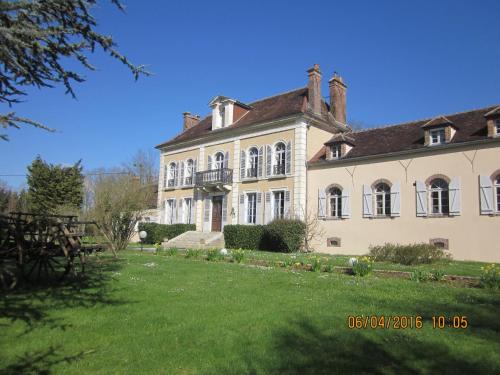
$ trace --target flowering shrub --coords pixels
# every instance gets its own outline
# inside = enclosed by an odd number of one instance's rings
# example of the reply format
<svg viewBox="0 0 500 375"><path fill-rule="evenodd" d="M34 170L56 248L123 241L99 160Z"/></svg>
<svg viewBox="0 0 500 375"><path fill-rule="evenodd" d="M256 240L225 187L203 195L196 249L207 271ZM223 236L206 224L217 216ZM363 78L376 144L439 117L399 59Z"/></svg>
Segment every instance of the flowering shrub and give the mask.
<svg viewBox="0 0 500 375"><path fill-rule="evenodd" d="M352 263L352 270L354 275L363 277L364 276L368 275L372 270L373 265L373 261L370 257L366 256L364 256L360 258L357 258L357 261Z"/></svg>
<svg viewBox="0 0 500 375"><path fill-rule="evenodd" d="M237 250L232 250L231 255L232 261L239 263L241 263L244 257L244 251L241 249L235 249Z"/></svg>
<svg viewBox="0 0 500 375"><path fill-rule="evenodd" d="M497 268L495 264L490 264L482 268L481 266L482 272L480 279L480 283L483 288L487 288L500 289L500 267Z"/></svg>
<svg viewBox="0 0 500 375"><path fill-rule="evenodd" d="M388 261L393 263L397 263L405 265L429 264L442 259L451 259L451 255L440 248L426 243L418 243L405 245L388 243L378 246L370 246L370 256L377 261Z"/></svg>
<svg viewBox="0 0 500 375"><path fill-rule="evenodd" d="M315 256L311 256L310 259L310 266L311 264L310 270L314 272L318 272L321 271L321 260L319 257Z"/></svg>
<svg viewBox="0 0 500 375"><path fill-rule="evenodd" d="M431 275L429 272L421 270L414 270L410 275L410 280L417 282L421 282L430 280L431 279Z"/></svg>
<svg viewBox="0 0 500 375"><path fill-rule="evenodd" d="M209 249L207 253L207 260L210 261L216 261L222 259L223 257L217 249Z"/></svg>
<svg viewBox="0 0 500 375"><path fill-rule="evenodd" d="M186 258L198 258L201 252L197 249L188 249L185 254Z"/></svg>

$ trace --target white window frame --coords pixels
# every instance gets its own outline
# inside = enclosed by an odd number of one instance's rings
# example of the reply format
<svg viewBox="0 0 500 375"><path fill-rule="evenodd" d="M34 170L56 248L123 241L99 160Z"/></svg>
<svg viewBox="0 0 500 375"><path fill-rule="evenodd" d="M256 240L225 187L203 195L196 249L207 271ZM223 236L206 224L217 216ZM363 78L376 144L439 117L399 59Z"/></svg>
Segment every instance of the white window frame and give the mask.
<svg viewBox="0 0 500 375"><path fill-rule="evenodd" d="M259 164L258 166L259 160L259 148L256 146L252 146L248 149L247 154L245 170L246 178L257 178L258 176L258 172ZM255 159L255 176L249 176L249 171L253 169L252 166L252 159ZM252 155L252 150L255 150L255 155Z"/></svg>
<svg viewBox="0 0 500 375"><path fill-rule="evenodd" d="M185 161L185 165L184 178L183 185L189 186L194 184L194 172L193 174L194 168L194 159L190 158ZM191 183L189 184L187 183L187 179L190 178L191 178Z"/></svg>
<svg viewBox="0 0 500 375"><path fill-rule="evenodd" d="M244 192L245 196L245 223L251 225L255 225L257 221L257 192L255 191ZM250 219L250 196L254 197L253 220L253 223Z"/></svg>
<svg viewBox="0 0 500 375"><path fill-rule="evenodd" d="M500 118L495 120L495 136L496 136L500 137Z"/></svg>
<svg viewBox="0 0 500 375"><path fill-rule="evenodd" d="M212 164L212 170L223 169L224 167L225 157L224 152L220 151L219 151L214 154ZM217 160L218 155L220 155L222 156L221 160Z"/></svg>
<svg viewBox="0 0 500 375"><path fill-rule="evenodd" d="M342 188L341 188L337 186L332 186L334 187L329 188L327 192L327 217L339 219L342 218ZM332 212L332 198L335 202L335 212L333 215ZM341 194L334 194L330 193L334 190L339 190L337 191Z"/></svg>
<svg viewBox="0 0 500 375"><path fill-rule="evenodd" d="M388 183L384 182L378 182L373 188L373 212L375 217L391 217L391 187ZM378 187L382 186L384 185L389 189L384 191L378 191ZM381 212L379 212L379 199L381 203Z"/></svg>
<svg viewBox="0 0 500 375"><path fill-rule="evenodd" d="M190 222L192 216L193 204L193 197L186 197L182 199L183 208L182 211L183 214L182 221L185 224L194 224ZM187 205L188 200L190 203L190 205ZM189 212L187 209L189 206Z"/></svg>
<svg viewBox="0 0 500 375"><path fill-rule="evenodd" d="M272 153L273 151L272 160L272 175L276 175L278 176L285 175L286 171L286 158L287 146L286 142L282 141L277 141L273 146ZM278 165L282 165L283 173L275 173L278 172L274 169L277 169ZM283 145L283 149L278 151L278 147L279 145ZM282 163L278 163L281 161L282 159Z"/></svg>
<svg viewBox="0 0 500 375"><path fill-rule="evenodd" d="M271 215L272 220L277 219L281 219L285 218L285 201L286 189L273 189L275 190L271 190L272 195L271 200L271 206L272 210ZM282 196L282 201L281 199L282 205L282 211L283 211L281 215L276 215L276 200L275 198L276 194L280 194L281 192Z"/></svg>
<svg viewBox="0 0 500 375"><path fill-rule="evenodd" d="M175 175L177 166L176 162L172 161L173 162L169 162L168 167L167 186L167 188L174 188L175 186Z"/></svg>
<svg viewBox="0 0 500 375"><path fill-rule="evenodd" d="M446 141L446 133L445 128L437 128L433 129L429 129L429 138L430 139L429 144L432 145L440 145L445 143ZM436 135L436 140L434 140L434 135Z"/></svg>
<svg viewBox="0 0 500 375"><path fill-rule="evenodd" d="M493 182L493 187L494 203L495 203L494 207L494 211L496 214L500 214L500 174L496 176L495 177L492 182Z"/></svg>
<svg viewBox="0 0 500 375"><path fill-rule="evenodd" d="M173 224L173 219L175 212L175 211L173 208L175 200L175 198L167 198L165 204L165 220L166 224Z"/></svg>
<svg viewBox="0 0 500 375"><path fill-rule="evenodd" d="M430 181L428 187L429 195L428 200L429 198L429 207L430 215L440 216L440 215L444 216L449 215L449 208L450 210L449 203L450 205L449 198L449 182L442 178L438 177ZM440 180L446 182L446 188L433 188L432 185L436 180ZM447 198L447 205L448 207L447 212L443 212L444 205L443 204L444 197L443 195L444 193L448 195ZM433 195L435 192L437 195L437 199L438 203L437 208L437 212L434 211L435 206L433 201L434 201Z"/></svg>
<svg viewBox="0 0 500 375"><path fill-rule="evenodd" d="M340 159L341 155L341 145L339 144L335 144L330 147L331 157L333 159Z"/></svg>

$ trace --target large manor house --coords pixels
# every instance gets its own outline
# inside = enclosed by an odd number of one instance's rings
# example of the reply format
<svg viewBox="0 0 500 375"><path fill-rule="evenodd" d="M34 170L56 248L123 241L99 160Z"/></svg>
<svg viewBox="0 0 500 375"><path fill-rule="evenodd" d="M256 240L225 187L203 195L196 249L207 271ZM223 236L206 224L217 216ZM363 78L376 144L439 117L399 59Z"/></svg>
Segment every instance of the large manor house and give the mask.
<svg viewBox="0 0 500 375"><path fill-rule="evenodd" d="M317 219L323 235L314 241L315 251L338 254L365 254L370 246L388 242L405 244L419 242L431 243L449 250L455 259L500 261L500 105L388 126L363 130L352 130L346 119L346 83L336 73L329 81L329 102L324 101L321 89L322 74L317 64L308 70L307 86L249 103L240 102L235 98L216 96L210 102L211 114L203 118L185 112L182 133L156 147L160 150L160 172L158 202L161 223L194 223L198 232L221 232L227 224L256 225L287 217Z"/></svg>

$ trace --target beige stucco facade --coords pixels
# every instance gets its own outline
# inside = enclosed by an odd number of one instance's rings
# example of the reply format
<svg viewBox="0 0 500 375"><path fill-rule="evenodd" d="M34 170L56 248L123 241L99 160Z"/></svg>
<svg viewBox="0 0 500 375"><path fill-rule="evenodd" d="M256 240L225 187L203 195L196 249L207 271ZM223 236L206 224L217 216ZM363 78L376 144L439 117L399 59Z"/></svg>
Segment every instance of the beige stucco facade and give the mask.
<svg viewBox="0 0 500 375"><path fill-rule="evenodd" d="M397 156L374 157L358 161L345 160L308 169L308 209L317 213L320 191L334 185L348 190L350 198L350 217L343 219L331 219L327 217L318 221L325 232L324 237L316 240L315 248L319 251L335 254L366 254L370 245L379 245L387 242L400 243L428 242L434 239L447 244L450 252L455 259L477 260L500 262L500 215L481 215L479 175L493 177L500 168L500 142L437 150L427 149L422 152ZM435 175L448 180L456 179L460 180L459 205L460 212L454 216L417 216L416 181L429 182ZM400 211L397 217L370 218L364 217L363 204L363 185L372 186L375 182L385 180L390 185L400 182ZM337 246L328 246L330 237Z"/></svg>

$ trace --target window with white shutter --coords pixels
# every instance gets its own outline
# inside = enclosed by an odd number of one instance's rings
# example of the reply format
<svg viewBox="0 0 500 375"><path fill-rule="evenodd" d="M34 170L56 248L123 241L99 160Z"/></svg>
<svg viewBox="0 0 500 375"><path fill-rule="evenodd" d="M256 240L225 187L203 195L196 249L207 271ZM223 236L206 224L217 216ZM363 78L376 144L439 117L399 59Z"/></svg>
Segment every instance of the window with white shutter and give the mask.
<svg viewBox="0 0 500 375"><path fill-rule="evenodd" d="M415 182L416 194L416 215L420 217L424 217L428 215L427 193L427 189L425 183L421 181L417 181Z"/></svg>
<svg viewBox="0 0 500 375"><path fill-rule="evenodd" d="M391 206L390 215L393 217L399 217L401 214L401 185L399 181L396 181L391 187L390 191L391 195Z"/></svg>
<svg viewBox="0 0 500 375"><path fill-rule="evenodd" d="M318 217L321 218L325 218L326 216L326 194L324 190L324 189L319 188L321 189L318 189Z"/></svg>
<svg viewBox="0 0 500 375"><path fill-rule="evenodd" d="M449 216L459 216L461 213L461 182L459 177L455 177L450 181L449 188Z"/></svg>
<svg viewBox="0 0 500 375"><path fill-rule="evenodd" d="M371 187L367 185L363 185L363 217L368 218L373 216L372 191Z"/></svg>
<svg viewBox="0 0 500 375"><path fill-rule="evenodd" d="M348 188L344 188L343 190L342 188L342 207L341 214L342 218L349 218L351 217L350 198L350 191Z"/></svg>

